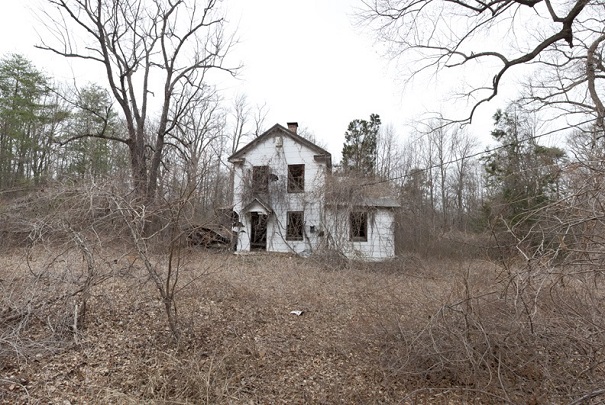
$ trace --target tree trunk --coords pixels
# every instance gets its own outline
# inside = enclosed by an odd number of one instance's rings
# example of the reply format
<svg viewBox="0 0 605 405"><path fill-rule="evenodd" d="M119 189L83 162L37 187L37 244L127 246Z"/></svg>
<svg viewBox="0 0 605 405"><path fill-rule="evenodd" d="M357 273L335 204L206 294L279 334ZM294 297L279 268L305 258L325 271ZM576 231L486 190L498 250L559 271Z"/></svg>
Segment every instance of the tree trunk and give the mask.
<svg viewBox="0 0 605 405"><path fill-rule="evenodd" d="M132 175L134 190L137 198L147 199L147 172L145 158L145 147L143 142L136 139L131 138L128 143L130 155Z"/></svg>

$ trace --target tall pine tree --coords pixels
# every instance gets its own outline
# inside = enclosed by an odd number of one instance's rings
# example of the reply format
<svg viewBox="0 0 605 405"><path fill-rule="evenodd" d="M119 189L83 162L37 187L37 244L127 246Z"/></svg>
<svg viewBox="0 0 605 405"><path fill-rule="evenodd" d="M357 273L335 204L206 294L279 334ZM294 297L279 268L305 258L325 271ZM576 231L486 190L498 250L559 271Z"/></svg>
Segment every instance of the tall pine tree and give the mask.
<svg viewBox="0 0 605 405"><path fill-rule="evenodd" d="M490 135L501 145L484 159L488 183L491 194L491 206L499 206L499 215L511 225L515 225L520 221L527 221L530 214L536 209L544 205L556 197L561 170L560 163L565 159L565 152L559 148L539 145L536 141L537 136L529 115L519 107L512 105L505 111L498 110L494 116L495 128Z"/></svg>
<svg viewBox="0 0 605 405"><path fill-rule="evenodd" d="M377 155L377 140L381 122L380 118L378 114L370 114L370 121L362 120L358 119L351 121L345 134L345 141L342 152L342 165L344 171L366 176L370 176L375 174Z"/></svg>
<svg viewBox="0 0 605 405"><path fill-rule="evenodd" d="M46 114L45 97L49 94L50 85L48 79L26 58L17 54L11 54L0 59L0 189L9 188L39 175L34 157L39 153L41 148L46 147L48 138L40 139L44 134L41 128L48 118Z"/></svg>

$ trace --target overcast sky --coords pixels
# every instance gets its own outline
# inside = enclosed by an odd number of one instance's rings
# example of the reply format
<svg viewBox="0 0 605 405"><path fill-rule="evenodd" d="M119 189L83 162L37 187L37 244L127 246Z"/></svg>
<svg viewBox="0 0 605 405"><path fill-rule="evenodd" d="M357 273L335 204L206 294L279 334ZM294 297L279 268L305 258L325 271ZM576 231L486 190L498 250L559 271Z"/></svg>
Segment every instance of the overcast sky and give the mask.
<svg viewBox="0 0 605 405"><path fill-rule="evenodd" d="M380 54L371 34L354 26L352 16L360 0L230 0L225 2L231 28L237 27L237 35L240 41L231 56L231 60L241 62L243 67L238 79L227 79L219 84L228 98L237 93L246 94L251 104L266 104L268 110L267 125L297 121L302 128L307 128L333 155L335 161L339 161L345 132L349 122L355 118L368 119L371 113L380 114L384 124L392 124L400 138L405 138L412 130L409 125L425 111L437 111L444 105L451 105L444 93L439 91L443 84L435 82L404 87L394 65ZM79 81L83 72L70 68L60 58L33 48L38 39L31 10L41 0L0 0L2 4L2 22L0 26L0 55L12 52L23 54L52 77L68 81L74 77ZM498 106L494 103L481 109L471 130L483 139L488 139L491 117ZM104 77L99 77L97 82L105 84Z"/></svg>

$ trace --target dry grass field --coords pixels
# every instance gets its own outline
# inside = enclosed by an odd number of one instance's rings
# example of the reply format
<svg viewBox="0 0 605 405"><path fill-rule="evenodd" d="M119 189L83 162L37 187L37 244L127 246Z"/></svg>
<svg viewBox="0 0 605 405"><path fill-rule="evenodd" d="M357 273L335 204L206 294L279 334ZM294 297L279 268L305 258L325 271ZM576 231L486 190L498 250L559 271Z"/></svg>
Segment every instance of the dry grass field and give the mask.
<svg viewBox="0 0 605 405"><path fill-rule="evenodd" d="M584 397L584 403L598 403L599 389L605 388L602 346L602 319L594 318L592 327L580 320L596 314L578 314L577 323L556 319L546 304L532 307L532 317L516 312L520 307L502 296L503 268L487 261L430 260L408 257L385 263L357 263L331 257L307 258L273 254L236 255L192 249L183 253L177 293L178 320L182 334L177 344L171 337L163 307L154 286L138 260L108 248L95 254L99 274L87 300L84 323L74 329L78 295L75 288L87 268L80 254L61 255L42 249L31 251L11 249L0 255L1 320L0 353L0 402L42 404L262 404L297 403L330 404L570 403ZM532 331L522 319L533 319ZM552 335L553 321L561 335Z"/></svg>

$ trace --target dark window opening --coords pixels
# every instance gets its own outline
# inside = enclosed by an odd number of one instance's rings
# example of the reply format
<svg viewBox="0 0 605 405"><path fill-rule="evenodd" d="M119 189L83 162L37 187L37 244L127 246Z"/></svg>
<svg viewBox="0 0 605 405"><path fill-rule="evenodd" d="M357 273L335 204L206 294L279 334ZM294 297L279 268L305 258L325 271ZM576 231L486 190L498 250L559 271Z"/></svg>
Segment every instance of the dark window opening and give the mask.
<svg viewBox="0 0 605 405"><path fill-rule="evenodd" d="M304 163L299 165L288 165L288 178L287 191L290 193L296 193L304 191L304 177L305 167Z"/></svg>
<svg viewBox="0 0 605 405"><path fill-rule="evenodd" d="M304 213L301 211L294 211L290 212L287 212L287 219L286 240L296 240L301 241L303 240L304 222Z"/></svg>
<svg viewBox="0 0 605 405"><path fill-rule="evenodd" d="M252 181L252 185L253 191L260 192L268 192L269 170L269 166L253 166Z"/></svg>
<svg viewBox="0 0 605 405"><path fill-rule="evenodd" d="M350 241L367 241L367 212L351 212L350 215Z"/></svg>

